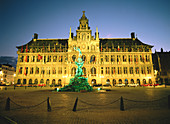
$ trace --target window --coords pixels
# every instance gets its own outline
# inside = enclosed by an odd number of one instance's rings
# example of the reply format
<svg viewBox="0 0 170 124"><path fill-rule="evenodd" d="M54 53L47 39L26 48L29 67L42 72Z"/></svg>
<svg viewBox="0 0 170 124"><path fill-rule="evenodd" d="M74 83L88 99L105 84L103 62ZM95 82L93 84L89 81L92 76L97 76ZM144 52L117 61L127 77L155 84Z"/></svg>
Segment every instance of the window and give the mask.
<svg viewBox="0 0 170 124"><path fill-rule="evenodd" d="M76 58L76 55L73 55L72 58L72 62L75 62Z"/></svg>
<svg viewBox="0 0 170 124"><path fill-rule="evenodd" d="M39 68L37 66L36 69L35 74L39 74Z"/></svg>
<svg viewBox="0 0 170 124"><path fill-rule="evenodd" d="M67 74L67 69L68 68L64 67L64 74Z"/></svg>
<svg viewBox="0 0 170 124"><path fill-rule="evenodd" d="M110 74L110 67L106 67L106 71L105 69L106 73L106 74Z"/></svg>
<svg viewBox="0 0 170 124"><path fill-rule="evenodd" d="M145 74L145 67L141 67L141 70L142 74Z"/></svg>
<svg viewBox="0 0 170 124"><path fill-rule="evenodd" d="M91 71L92 76L95 76L96 74L96 69L97 68L93 67L92 66Z"/></svg>
<svg viewBox="0 0 170 124"><path fill-rule="evenodd" d="M58 74L62 74L62 67L58 67Z"/></svg>
<svg viewBox="0 0 170 124"><path fill-rule="evenodd" d="M56 74L56 68L54 66L52 69L52 74Z"/></svg>
<svg viewBox="0 0 170 124"><path fill-rule="evenodd" d="M124 73L125 74L127 74L127 67L123 67Z"/></svg>
<svg viewBox="0 0 170 124"><path fill-rule="evenodd" d="M115 67L111 67L111 72L112 74L116 74Z"/></svg>
<svg viewBox="0 0 170 124"><path fill-rule="evenodd" d="M103 55L100 56L101 62L102 64L103 62Z"/></svg>
<svg viewBox="0 0 170 124"><path fill-rule="evenodd" d="M20 67L19 70L19 74L22 74L22 67Z"/></svg>
<svg viewBox="0 0 170 124"><path fill-rule="evenodd" d="M105 55L105 61L108 62L109 62L109 55Z"/></svg>
<svg viewBox="0 0 170 124"><path fill-rule="evenodd" d="M50 75L50 72L51 68L49 67L47 67L47 75Z"/></svg>
<svg viewBox="0 0 170 124"><path fill-rule="evenodd" d="M57 56L53 56L53 62L57 62Z"/></svg>
<svg viewBox="0 0 170 124"><path fill-rule="evenodd" d="M115 62L115 55L111 55L111 62Z"/></svg>
<svg viewBox="0 0 170 124"><path fill-rule="evenodd" d="M135 73L138 74L139 74L139 67L135 67Z"/></svg>
<svg viewBox="0 0 170 124"><path fill-rule="evenodd" d="M35 56L32 56L31 58L31 62L35 62Z"/></svg>
<svg viewBox="0 0 170 124"><path fill-rule="evenodd" d="M123 62L126 62L127 60L127 59L126 55L123 55Z"/></svg>
<svg viewBox="0 0 170 124"><path fill-rule="evenodd" d="M151 74L151 67L147 67L147 74Z"/></svg>
<svg viewBox="0 0 170 124"><path fill-rule="evenodd" d="M101 67L101 74L103 74L103 67Z"/></svg>
<svg viewBox="0 0 170 124"><path fill-rule="evenodd" d="M71 70L71 76L74 76L76 73L76 68L74 66Z"/></svg>
<svg viewBox="0 0 170 124"><path fill-rule="evenodd" d="M37 62L40 62L40 60L38 56L37 55L37 60L36 58Z"/></svg>
<svg viewBox="0 0 170 124"><path fill-rule="evenodd" d="M131 67L129 68L130 74L133 74L133 67Z"/></svg>
<svg viewBox="0 0 170 124"><path fill-rule="evenodd" d="M62 62L63 60L63 56L59 56L59 62Z"/></svg>
<svg viewBox="0 0 170 124"><path fill-rule="evenodd" d="M51 56L47 56L47 62L51 62Z"/></svg>
<svg viewBox="0 0 170 124"><path fill-rule="evenodd" d="M134 62L136 62L137 64L138 60L138 56L136 55L134 55Z"/></svg>
<svg viewBox="0 0 170 124"><path fill-rule="evenodd" d="M117 55L117 62L119 62L120 64L121 60L121 56L119 55Z"/></svg>
<svg viewBox="0 0 170 124"><path fill-rule="evenodd" d="M41 69L41 74L45 74L45 70L43 66Z"/></svg>
<svg viewBox="0 0 170 124"><path fill-rule="evenodd" d="M122 74L122 67L118 67L118 74Z"/></svg>
<svg viewBox="0 0 170 124"><path fill-rule="evenodd" d="M20 62L23 62L24 58L24 56L21 56L20 58Z"/></svg>
<svg viewBox="0 0 170 124"><path fill-rule="evenodd" d="M132 63L132 55L129 55L129 63Z"/></svg>
<svg viewBox="0 0 170 124"><path fill-rule="evenodd" d="M33 67L31 67L30 70L30 74L33 74Z"/></svg>

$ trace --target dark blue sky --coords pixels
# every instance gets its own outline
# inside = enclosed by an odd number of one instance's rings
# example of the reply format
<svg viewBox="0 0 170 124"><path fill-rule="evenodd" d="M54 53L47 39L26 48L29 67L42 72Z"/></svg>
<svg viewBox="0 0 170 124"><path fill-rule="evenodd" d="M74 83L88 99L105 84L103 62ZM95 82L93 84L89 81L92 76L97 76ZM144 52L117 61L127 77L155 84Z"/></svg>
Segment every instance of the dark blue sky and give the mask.
<svg viewBox="0 0 170 124"><path fill-rule="evenodd" d="M160 48L164 48L165 51L170 51L170 0L83 0L19 0L0 0L0 56L17 56L16 51L17 51L16 46L19 46L25 44L31 40L34 33L38 33L40 38L69 38L69 29L71 25L74 35L78 26L80 17L82 16L82 11L85 10L87 18L89 19L89 23L92 30L93 36L97 25L101 37L106 38L108 37L113 38L129 38L131 32L136 32L138 39L147 44L154 45L153 52L155 49L160 52Z"/></svg>

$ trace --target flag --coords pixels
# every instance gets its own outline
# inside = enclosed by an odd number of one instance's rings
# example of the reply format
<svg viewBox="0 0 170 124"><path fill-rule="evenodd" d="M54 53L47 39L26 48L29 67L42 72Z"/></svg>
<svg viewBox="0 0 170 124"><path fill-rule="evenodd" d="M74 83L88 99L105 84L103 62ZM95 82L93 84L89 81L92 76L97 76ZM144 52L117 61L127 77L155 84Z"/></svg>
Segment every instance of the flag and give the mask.
<svg viewBox="0 0 170 124"><path fill-rule="evenodd" d="M23 51L23 45L21 48L21 54Z"/></svg>
<svg viewBox="0 0 170 124"><path fill-rule="evenodd" d="M132 63L132 54L130 57L131 65Z"/></svg>
<svg viewBox="0 0 170 124"><path fill-rule="evenodd" d="M21 69L19 69L19 74L21 71Z"/></svg>
<svg viewBox="0 0 170 124"><path fill-rule="evenodd" d="M44 51L44 43L43 45L43 53Z"/></svg>
<svg viewBox="0 0 170 124"><path fill-rule="evenodd" d="M38 60L41 60L42 58L42 56L38 54Z"/></svg>
<svg viewBox="0 0 170 124"><path fill-rule="evenodd" d="M55 47L56 47L54 43L54 53L55 51Z"/></svg>
<svg viewBox="0 0 170 124"><path fill-rule="evenodd" d="M102 42L101 44L101 53L102 51Z"/></svg>
<svg viewBox="0 0 170 124"><path fill-rule="evenodd" d="M28 52L28 43L26 46L26 52Z"/></svg>
<svg viewBox="0 0 170 124"><path fill-rule="evenodd" d="M24 70L24 75L26 76L27 75L26 72L26 66Z"/></svg>
<svg viewBox="0 0 170 124"><path fill-rule="evenodd" d="M118 43L118 51L120 51L120 47Z"/></svg>
<svg viewBox="0 0 170 124"><path fill-rule="evenodd" d="M26 63L27 61L27 56L26 54L25 61Z"/></svg>

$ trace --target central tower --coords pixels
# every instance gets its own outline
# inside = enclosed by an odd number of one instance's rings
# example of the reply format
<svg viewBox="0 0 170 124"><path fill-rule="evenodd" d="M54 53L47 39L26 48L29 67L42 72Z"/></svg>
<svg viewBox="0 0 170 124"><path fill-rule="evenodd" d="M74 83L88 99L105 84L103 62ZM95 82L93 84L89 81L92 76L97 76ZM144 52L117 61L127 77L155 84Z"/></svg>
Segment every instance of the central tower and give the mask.
<svg viewBox="0 0 170 124"><path fill-rule="evenodd" d="M88 52L95 51L99 51L99 39L98 30L96 27L96 37L92 36L92 31L90 29L89 25L89 21L85 15L85 11L83 11L83 15L82 16L79 20L79 26L76 31L76 36L73 37L71 31L71 26L70 29L70 34L69 38L68 43L71 49L69 51L73 50L74 47L76 47L80 48L82 52Z"/></svg>

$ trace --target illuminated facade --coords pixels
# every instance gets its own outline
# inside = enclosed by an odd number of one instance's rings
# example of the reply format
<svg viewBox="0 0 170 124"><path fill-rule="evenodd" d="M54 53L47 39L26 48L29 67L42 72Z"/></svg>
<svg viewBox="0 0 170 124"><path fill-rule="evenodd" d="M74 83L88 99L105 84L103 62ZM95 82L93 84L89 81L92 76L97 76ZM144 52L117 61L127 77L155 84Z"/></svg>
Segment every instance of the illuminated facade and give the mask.
<svg viewBox="0 0 170 124"><path fill-rule="evenodd" d="M69 83L70 78L73 78L75 74L77 66L73 63L78 57L78 52L74 51L74 47L78 47L82 52L82 58L85 62L83 67L82 67L85 77L88 77L88 81L90 85L99 84L109 84L114 85L120 83L127 83L125 84L136 83L142 84L149 83L154 83L155 79L154 79L152 59L152 53L151 49L153 46L145 44L136 38L134 33L131 33L131 38L99 38L98 28L96 28L95 36L92 36L92 32L89 27L88 20L85 15L85 11L79 21L79 26L76 31L76 36L73 36L73 33L71 33L71 27L68 39L38 39L38 35L34 33L34 38L26 44L22 46L17 46L18 50L17 52L18 56L18 60L17 64L16 73L15 83L22 84L44 84L48 85L55 84L61 85L63 86Z"/></svg>

